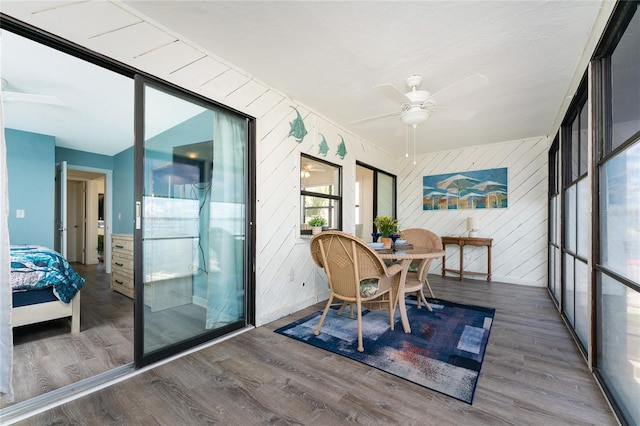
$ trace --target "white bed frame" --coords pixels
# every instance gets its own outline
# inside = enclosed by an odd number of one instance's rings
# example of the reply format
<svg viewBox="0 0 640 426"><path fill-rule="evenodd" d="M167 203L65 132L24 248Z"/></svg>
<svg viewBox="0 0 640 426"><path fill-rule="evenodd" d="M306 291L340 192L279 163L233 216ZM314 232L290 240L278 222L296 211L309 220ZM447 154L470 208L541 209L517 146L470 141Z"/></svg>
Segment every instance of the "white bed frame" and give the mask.
<svg viewBox="0 0 640 426"><path fill-rule="evenodd" d="M42 303L12 308L12 326L14 327L32 324L67 317L71 317L71 333L78 333L80 330L80 293L79 291L68 305L58 300Z"/></svg>

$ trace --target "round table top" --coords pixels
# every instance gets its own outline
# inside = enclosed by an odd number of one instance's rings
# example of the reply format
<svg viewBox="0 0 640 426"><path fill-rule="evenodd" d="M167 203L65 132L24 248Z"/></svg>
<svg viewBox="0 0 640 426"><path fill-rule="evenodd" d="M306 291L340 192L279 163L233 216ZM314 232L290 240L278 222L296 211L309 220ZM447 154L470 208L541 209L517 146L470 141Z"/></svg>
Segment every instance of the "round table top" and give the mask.
<svg viewBox="0 0 640 426"><path fill-rule="evenodd" d="M405 250L398 248L394 251L390 249L376 250L380 258L385 259L395 259L399 260L406 259L418 259L435 258L445 256L445 251L442 249L415 247L414 248Z"/></svg>

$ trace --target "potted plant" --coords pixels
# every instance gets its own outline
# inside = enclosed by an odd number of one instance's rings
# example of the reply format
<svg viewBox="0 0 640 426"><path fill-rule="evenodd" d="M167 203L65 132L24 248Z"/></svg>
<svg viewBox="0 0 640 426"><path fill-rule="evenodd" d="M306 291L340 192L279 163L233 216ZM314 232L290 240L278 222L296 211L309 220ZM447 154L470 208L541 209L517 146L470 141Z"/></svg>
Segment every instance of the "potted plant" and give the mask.
<svg viewBox="0 0 640 426"><path fill-rule="evenodd" d="M309 219L308 224L311 227L312 231L312 235L316 235L322 231L322 227L326 224L326 220L322 217L318 216L316 216Z"/></svg>
<svg viewBox="0 0 640 426"><path fill-rule="evenodd" d="M381 235L381 240L386 248L391 246L391 235L397 233L398 229L398 223L397 219L394 219L389 216L379 216L374 219L374 224L377 230Z"/></svg>

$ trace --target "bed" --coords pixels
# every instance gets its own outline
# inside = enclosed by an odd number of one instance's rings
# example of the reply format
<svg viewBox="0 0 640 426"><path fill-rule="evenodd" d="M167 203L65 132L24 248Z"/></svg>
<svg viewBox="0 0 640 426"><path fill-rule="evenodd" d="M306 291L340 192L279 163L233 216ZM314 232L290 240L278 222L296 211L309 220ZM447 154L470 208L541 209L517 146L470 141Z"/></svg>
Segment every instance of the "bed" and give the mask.
<svg viewBox="0 0 640 426"><path fill-rule="evenodd" d="M12 305L12 326L15 327L47 321L60 318L71 317L71 332L76 333L80 331L80 291L86 281L76 273L66 259L59 253L46 247L31 245L10 245L11 265Z"/></svg>

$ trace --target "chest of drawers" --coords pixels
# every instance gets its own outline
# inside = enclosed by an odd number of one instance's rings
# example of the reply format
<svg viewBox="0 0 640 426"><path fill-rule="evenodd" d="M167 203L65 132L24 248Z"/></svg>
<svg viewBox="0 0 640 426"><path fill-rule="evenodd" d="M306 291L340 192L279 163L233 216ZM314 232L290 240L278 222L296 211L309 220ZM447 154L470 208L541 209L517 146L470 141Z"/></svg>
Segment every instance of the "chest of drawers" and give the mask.
<svg viewBox="0 0 640 426"><path fill-rule="evenodd" d="M112 234L111 279L110 285L111 289L127 296L133 299L134 294L133 271L133 238L132 234Z"/></svg>

